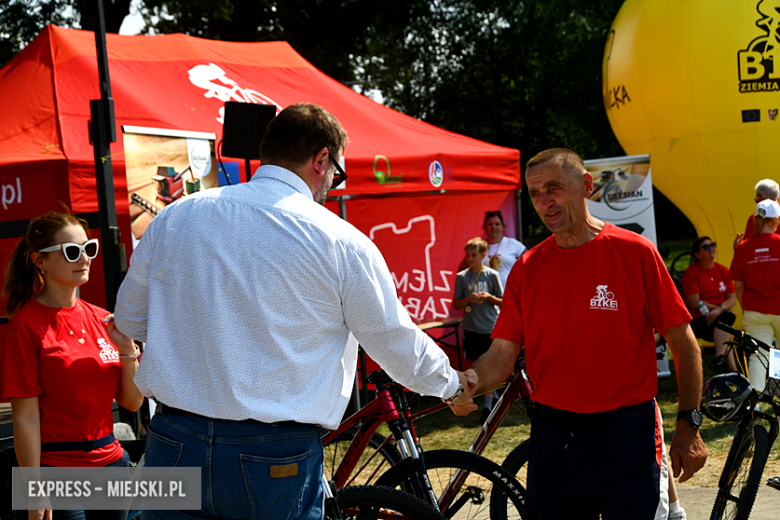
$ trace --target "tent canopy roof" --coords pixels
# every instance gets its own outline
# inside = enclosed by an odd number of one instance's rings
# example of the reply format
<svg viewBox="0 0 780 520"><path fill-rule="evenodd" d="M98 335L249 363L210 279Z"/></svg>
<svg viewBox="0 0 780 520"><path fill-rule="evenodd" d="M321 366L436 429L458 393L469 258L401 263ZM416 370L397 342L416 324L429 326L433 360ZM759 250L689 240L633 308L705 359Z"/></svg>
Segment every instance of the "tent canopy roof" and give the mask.
<svg viewBox="0 0 780 520"><path fill-rule="evenodd" d="M180 34L156 36L124 36L108 34L107 45L112 94L115 104L118 142L111 145L117 186L124 185L123 143L121 138L123 125L215 133L219 142L222 136L222 111L225 101L272 103L281 108L299 102L317 103L336 116L348 132L350 143L344 155L349 180L343 194L364 194L431 191L436 189L506 191L520 188L519 151L489 144L435 127L374 102L320 72L284 42L238 43L206 40ZM4 167L51 161L66 161L69 177L71 202L83 201L80 211L94 211L93 150L88 138L89 100L100 98L94 33L49 26L0 71L0 98L4 100L5 114L0 123L0 178Z"/></svg>

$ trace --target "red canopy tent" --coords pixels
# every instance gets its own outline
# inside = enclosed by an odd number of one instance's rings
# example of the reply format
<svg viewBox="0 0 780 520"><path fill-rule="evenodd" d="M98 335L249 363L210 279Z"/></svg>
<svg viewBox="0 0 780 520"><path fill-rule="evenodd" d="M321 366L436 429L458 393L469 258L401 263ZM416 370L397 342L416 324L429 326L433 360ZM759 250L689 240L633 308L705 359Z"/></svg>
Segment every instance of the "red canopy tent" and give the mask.
<svg viewBox="0 0 780 520"><path fill-rule="evenodd" d="M224 101L271 103L284 107L297 102L319 103L339 119L351 139L344 157L349 180L345 189L337 191L342 204L328 202L331 210L345 212L347 219L376 240L397 280L400 296L415 318L426 319L447 315L453 280L466 240L480 234L484 210L503 209L510 237L515 231L515 195L520 186L519 152L452 133L394 111L358 94L313 67L284 42L239 43L211 41L178 34L161 36L106 36L118 141L111 145L117 210L124 242L129 242L129 221L122 130L124 125L215 133L221 139ZM0 71L0 96L4 115L0 123L0 257L5 258L17 240L24 221L54 207L52 201L61 200L81 215L98 212L92 147L88 139L89 101L100 98L94 33L49 26ZM84 287L81 296L98 304L105 302L100 261L93 268L92 282Z"/></svg>

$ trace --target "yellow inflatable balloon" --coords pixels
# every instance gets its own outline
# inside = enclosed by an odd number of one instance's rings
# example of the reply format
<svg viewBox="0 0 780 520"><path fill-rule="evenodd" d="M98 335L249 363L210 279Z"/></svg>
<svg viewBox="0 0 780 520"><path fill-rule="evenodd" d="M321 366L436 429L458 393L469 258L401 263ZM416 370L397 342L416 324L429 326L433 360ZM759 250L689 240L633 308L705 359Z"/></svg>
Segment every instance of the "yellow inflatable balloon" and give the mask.
<svg viewBox="0 0 780 520"><path fill-rule="evenodd" d="M754 186L760 179L769 178L780 181L780 0L627 0L616 17L606 46L603 64L604 102L613 131L628 155L650 154L653 182L694 224L699 235L707 235L720 244L717 261L729 267L733 255L732 244L737 233L743 233L749 215L755 212Z"/></svg>

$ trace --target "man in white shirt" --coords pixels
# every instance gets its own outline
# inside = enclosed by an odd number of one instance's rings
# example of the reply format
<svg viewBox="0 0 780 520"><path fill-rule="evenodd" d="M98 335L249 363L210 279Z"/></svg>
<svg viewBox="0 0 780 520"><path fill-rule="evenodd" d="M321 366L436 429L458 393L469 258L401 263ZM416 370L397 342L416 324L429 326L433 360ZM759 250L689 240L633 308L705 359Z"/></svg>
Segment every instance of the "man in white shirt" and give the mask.
<svg viewBox="0 0 780 520"><path fill-rule="evenodd" d="M135 381L143 393L162 404L151 423L146 455L148 466L200 466L202 470L202 510L198 517L250 517L258 507L266 516L322 517L322 450L319 440L320 428L335 429L346 409L354 380L358 342L395 380L418 392L450 399L471 392L467 378L450 367L447 355L416 327L398 300L392 277L378 249L364 234L323 207L329 189L346 177L337 163L347 144L347 135L334 117L317 105L301 104L287 107L270 123L261 147L262 164L249 183L192 194L167 207L151 223L133 255L131 267L119 293L116 314L117 327L131 337L148 343ZM143 512L150 518L164 518L164 512Z"/></svg>

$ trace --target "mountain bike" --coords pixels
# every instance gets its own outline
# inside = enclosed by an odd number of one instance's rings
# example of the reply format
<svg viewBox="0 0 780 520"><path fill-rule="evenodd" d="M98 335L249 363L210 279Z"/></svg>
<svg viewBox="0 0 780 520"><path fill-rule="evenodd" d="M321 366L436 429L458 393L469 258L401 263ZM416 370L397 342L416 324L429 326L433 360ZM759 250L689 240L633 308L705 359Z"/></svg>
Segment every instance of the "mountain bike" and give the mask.
<svg viewBox="0 0 780 520"><path fill-rule="evenodd" d="M780 402L775 381L768 378L766 388L759 396L745 380L749 396L737 404L727 399L703 399L712 402L703 404L705 413L711 405L715 413L726 410L726 420L738 420L737 427L718 485L718 492L710 520L747 520L752 509L771 447L778 435L780 411ZM747 360L750 355L756 353L759 348L770 352L771 347L742 331L717 322L717 327L733 335L734 341L725 342L727 346L734 349L740 372L745 376L749 375ZM712 381L719 376L706 382L705 391ZM729 406L738 408L733 410Z"/></svg>
<svg viewBox="0 0 780 520"><path fill-rule="evenodd" d="M377 389L377 397L344 421L338 430L326 434L322 439L325 450L326 472L339 487L352 484L373 484L399 488L425 500L439 509L447 518L484 518L489 512L495 520L520 518L524 499L522 490L510 473L495 463L474 453L452 450L434 450L423 453L413 427L406 417L411 416L402 387L389 380L382 370L369 375L369 380ZM387 423L393 438L387 438L376 432L382 423ZM494 512L491 501L497 504Z"/></svg>
<svg viewBox="0 0 780 520"><path fill-rule="evenodd" d="M500 426L514 407L518 408L530 418L534 404L530 397L532 389L525 372L525 362L524 351L521 351L516 362L514 373L508 378L497 401L494 405L490 414L476 435L468 451L476 454L481 455ZM515 447L502 462L501 466L514 476L518 486L516 493L521 496L523 505L525 500L526 473L525 468L528 458L528 450L529 440L526 439ZM433 406L418 412L408 414L407 419L413 426L413 421L449 407L443 403L438 403ZM491 498L491 511L496 512L500 510L506 501L502 495L494 494ZM522 518L522 505L519 511Z"/></svg>

